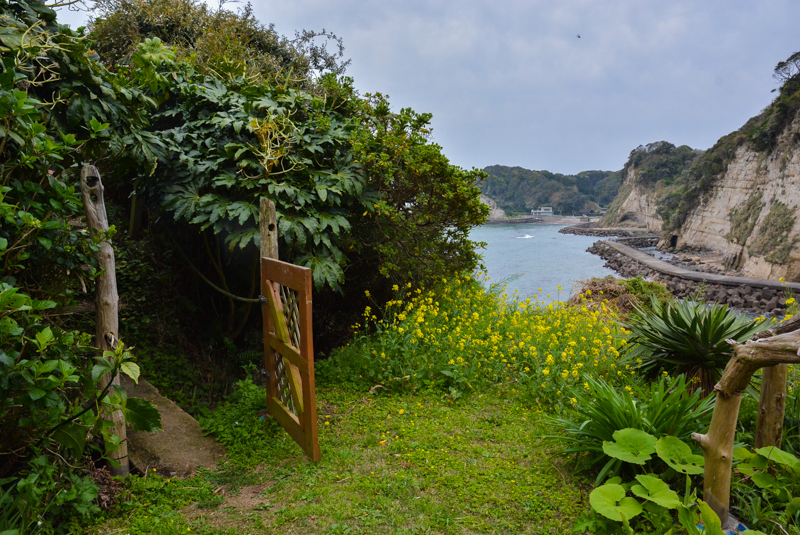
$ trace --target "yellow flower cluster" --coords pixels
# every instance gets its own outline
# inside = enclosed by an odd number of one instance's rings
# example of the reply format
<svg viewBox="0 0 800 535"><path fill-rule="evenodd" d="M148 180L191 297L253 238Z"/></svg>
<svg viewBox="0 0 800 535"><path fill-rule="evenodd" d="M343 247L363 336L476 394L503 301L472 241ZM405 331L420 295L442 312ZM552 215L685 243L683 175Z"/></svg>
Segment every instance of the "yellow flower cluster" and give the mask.
<svg viewBox="0 0 800 535"><path fill-rule="evenodd" d="M584 388L586 377L618 377L634 373L628 367L618 366L619 352L625 341L617 337L618 329L609 318L610 310L605 308L590 310L584 306L568 307L561 303L547 303L518 298L501 291L486 291L476 278L463 276L444 281L434 290L415 289L387 303L387 321L377 321L369 307L364 313L365 323L371 321L375 333L352 343L344 352L359 351L368 357L365 366L371 368L369 375L381 380L386 384L448 388L452 391L467 391L487 382L518 383L540 404L570 404L573 392ZM369 359L370 351L385 358Z"/></svg>

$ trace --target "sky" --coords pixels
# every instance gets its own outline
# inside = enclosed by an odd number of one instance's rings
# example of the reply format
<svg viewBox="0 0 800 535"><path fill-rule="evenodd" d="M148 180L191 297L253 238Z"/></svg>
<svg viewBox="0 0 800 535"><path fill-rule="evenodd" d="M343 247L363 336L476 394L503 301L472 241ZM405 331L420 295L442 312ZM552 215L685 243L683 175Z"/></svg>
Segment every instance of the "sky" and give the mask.
<svg viewBox="0 0 800 535"><path fill-rule="evenodd" d="M399 0L253 0L254 13L263 23L273 23L277 32L289 36L302 29L332 31L344 40L345 56L353 61L346 71L360 92L379 92L390 95L394 110L407 107L432 114L433 141L441 145L453 164L468 168L499 164L569 174L587 170L620 170L636 146L662 140L701 149L710 148L720 137L736 130L770 103L779 84L771 77L775 65L800 49L800 3L796 0L607 0ZM87 21L87 14L62 11L58 19L75 27ZM225 8L237 10L244 4L226 3Z"/></svg>

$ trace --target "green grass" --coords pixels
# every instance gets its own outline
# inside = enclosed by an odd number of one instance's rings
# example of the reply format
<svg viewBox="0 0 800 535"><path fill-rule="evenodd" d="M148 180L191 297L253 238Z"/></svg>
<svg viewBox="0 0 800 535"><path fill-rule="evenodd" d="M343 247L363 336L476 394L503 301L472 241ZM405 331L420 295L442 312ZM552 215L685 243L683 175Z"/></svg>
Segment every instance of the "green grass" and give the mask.
<svg viewBox="0 0 800 535"><path fill-rule="evenodd" d="M123 505L88 533L170 534L187 533L209 534L282 533L288 534L379 533L566 533L576 517L587 508L587 490L555 454L555 447L543 444L536 436L550 434L540 414L513 403L506 387L498 386L455 402L440 393L394 395L324 387L318 393L322 461L316 464L308 461L288 436L271 422L264 422L260 441L250 441L251 456L241 447L232 447L229 462L218 472L204 472L187 481L166 480L156 475L131 478Z"/></svg>

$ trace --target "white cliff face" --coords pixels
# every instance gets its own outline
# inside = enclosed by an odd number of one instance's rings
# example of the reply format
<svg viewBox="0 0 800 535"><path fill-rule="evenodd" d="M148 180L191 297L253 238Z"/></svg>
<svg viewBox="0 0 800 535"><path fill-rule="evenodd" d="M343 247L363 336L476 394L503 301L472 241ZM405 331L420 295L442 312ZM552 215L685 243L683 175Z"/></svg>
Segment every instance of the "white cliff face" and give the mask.
<svg viewBox="0 0 800 535"><path fill-rule="evenodd" d="M660 232L662 227L663 221L661 217L656 213L658 196L653 194L653 192L642 187L638 182L635 169L630 168L628 171L623 183L626 184L632 184L632 188L631 192L620 207L617 217L618 222L632 221L647 227L648 231L655 232Z"/></svg>
<svg viewBox="0 0 800 535"><path fill-rule="evenodd" d="M746 144L739 148L734 159L729 164L725 175L717 181L698 206L689 215L680 232L678 247L696 246L723 252L728 264L741 269L743 275L755 278L772 279L783 277L791 281L800 281L800 192L800 144L793 140L800 125L794 124L778 141L777 148L769 154L755 151ZM763 258L769 254L752 254L751 248L762 233L767 232L775 220L766 218L777 202L786 206L795 219L787 238L782 239L779 243L798 241L791 249L786 263L773 263ZM749 200L757 207L753 211L755 226L742 245L737 243L730 236L736 217L733 212L738 209L740 214Z"/></svg>
<svg viewBox="0 0 800 535"><path fill-rule="evenodd" d="M502 219L506 218L506 214L503 209L499 208L494 200L482 194L480 196L480 201L490 207L490 212L488 218L490 220L495 220Z"/></svg>

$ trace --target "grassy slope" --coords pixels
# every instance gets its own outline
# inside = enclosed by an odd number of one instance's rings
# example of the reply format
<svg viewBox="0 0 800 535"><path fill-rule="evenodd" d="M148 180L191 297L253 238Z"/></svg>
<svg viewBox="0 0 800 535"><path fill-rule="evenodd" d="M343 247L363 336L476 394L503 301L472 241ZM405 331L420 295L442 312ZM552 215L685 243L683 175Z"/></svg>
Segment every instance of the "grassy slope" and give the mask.
<svg viewBox="0 0 800 535"><path fill-rule="evenodd" d="M316 465L306 460L287 435L268 422L267 440L258 441L249 454L246 448L232 448L230 462L222 472L202 474L186 482L168 481L154 473L146 478L133 478L127 503L110 519L92 529L90 533L255 533L520 533L566 532L574 519L588 507L586 493L561 460L553 458L554 449L536 437L550 432L536 413L520 407L506 399L505 386L452 403L437 393L426 395L380 395L339 388L324 388L318 391L322 461Z"/></svg>

